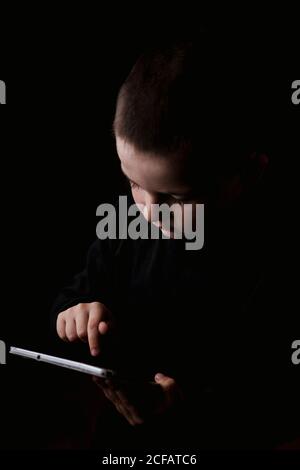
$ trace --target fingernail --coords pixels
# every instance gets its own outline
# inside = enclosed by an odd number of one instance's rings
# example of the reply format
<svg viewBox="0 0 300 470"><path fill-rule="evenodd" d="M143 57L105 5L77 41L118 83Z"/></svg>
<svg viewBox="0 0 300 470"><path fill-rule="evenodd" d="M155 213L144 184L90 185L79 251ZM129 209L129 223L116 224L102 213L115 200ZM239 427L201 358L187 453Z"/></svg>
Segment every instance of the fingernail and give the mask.
<svg viewBox="0 0 300 470"><path fill-rule="evenodd" d="M92 356L97 356L99 352L99 350L95 348L93 348L91 352Z"/></svg>

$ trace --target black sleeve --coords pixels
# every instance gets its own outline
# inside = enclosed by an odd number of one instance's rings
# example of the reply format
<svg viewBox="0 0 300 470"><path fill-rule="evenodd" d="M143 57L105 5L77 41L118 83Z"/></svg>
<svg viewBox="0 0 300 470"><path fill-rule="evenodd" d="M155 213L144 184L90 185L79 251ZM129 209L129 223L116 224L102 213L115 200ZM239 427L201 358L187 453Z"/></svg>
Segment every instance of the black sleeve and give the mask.
<svg viewBox="0 0 300 470"><path fill-rule="evenodd" d="M63 289L55 301L52 310L52 319L56 322L57 315L61 312L79 303L87 303L96 301L100 301L110 308L110 303L112 299L113 281L113 249L110 239L105 240L96 240L91 246L88 252L85 269L74 278L72 283Z"/></svg>

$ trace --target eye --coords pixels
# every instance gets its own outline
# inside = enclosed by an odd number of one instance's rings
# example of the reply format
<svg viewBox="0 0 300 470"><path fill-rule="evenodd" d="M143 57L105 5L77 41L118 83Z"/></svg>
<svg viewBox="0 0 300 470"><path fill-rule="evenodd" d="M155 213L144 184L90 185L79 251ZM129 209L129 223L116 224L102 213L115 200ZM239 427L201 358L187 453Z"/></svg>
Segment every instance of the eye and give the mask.
<svg viewBox="0 0 300 470"><path fill-rule="evenodd" d="M131 188L133 189L136 188L136 189L139 188L139 185L136 183L130 180L128 180Z"/></svg>

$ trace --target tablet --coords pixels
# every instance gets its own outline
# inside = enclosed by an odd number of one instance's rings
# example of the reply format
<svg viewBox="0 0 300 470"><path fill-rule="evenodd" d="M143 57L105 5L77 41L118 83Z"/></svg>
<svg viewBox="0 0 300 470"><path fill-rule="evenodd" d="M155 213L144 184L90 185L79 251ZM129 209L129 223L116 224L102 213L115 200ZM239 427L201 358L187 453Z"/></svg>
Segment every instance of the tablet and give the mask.
<svg viewBox="0 0 300 470"><path fill-rule="evenodd" d="M109 369L97 367L79 362L74 361L58 357L49 355L15 347L10 347L9 353L15 355L25 358L31 359L69 369L91 375L105 379L115 377L116 373L115 371Z"/></svg>

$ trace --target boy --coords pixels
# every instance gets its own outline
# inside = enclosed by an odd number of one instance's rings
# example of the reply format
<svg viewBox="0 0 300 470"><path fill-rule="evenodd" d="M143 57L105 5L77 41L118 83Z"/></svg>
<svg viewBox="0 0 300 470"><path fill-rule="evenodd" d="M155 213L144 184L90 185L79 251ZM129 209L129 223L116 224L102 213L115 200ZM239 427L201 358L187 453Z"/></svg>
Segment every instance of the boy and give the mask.
<svg viewBox="0 0 300 470"><path fill-rule="evenodd" d="M90 249L86 269L62 294L56 303L57 333L61 339L72 342L79 339L88 343L91 355L100 358L104 347L110 350L114 337L118 336L114 359L121 370L129 364L136 373L154 379L155 384L145 386L105 382L98 383L106 396L129 424L143 431L150 441L148 445L195 445L199 448L244 447L275 445L279 437L271 433L274 417L269 392L273 390L274 370L270 363L266 341L271 321L273 337L280 341L276 323L267 307L270 299L264 276L270 262L267 246L269 220L264 195L264 182L269 160L266 155L257 151L253 131L261 116L257 115L255 125L250 125L253 94L249 90L244 102L239 94L244 86L229 77L223 85L226 91L219 106L217 71L213 67L214 52L206 56L204 48L197 54L192 43L182 43L158 48L145 53L137 62L122 87L118 97L114 125L117 151L122 171L129 181L133 199L149 222L154 223L164 235L163 239L147 239L97 240ZM184 213L183 209L188 204L194 209L199 202L205 204L205 241L203 249L196 251L185 251L184 240L174 236L189 217L195 226L196 210ZM177 205L180 209L174 213L170 226L165 227L160 217L153 219L153 204Z"/></svg>

